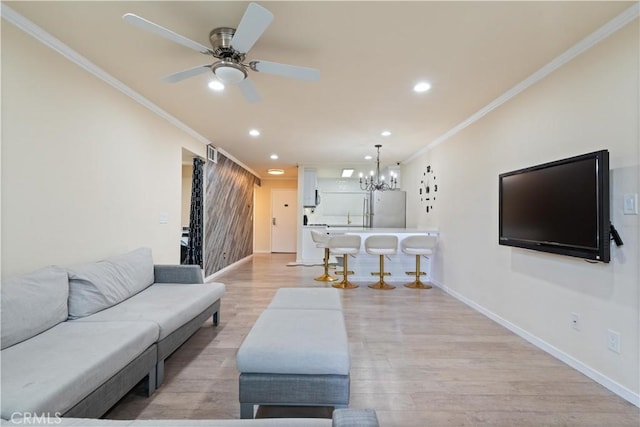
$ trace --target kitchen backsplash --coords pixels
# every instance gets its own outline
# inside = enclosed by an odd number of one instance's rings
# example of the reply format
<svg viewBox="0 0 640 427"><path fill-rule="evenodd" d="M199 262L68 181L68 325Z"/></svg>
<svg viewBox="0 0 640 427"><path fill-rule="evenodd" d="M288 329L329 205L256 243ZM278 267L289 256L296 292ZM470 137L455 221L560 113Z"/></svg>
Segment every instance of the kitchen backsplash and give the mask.
<svg viewBox="0 0 640 427"><path fill-rule="evenodd" d="M359 183L358 179L333 179L319 178L317 183L320 196L320 204L314 208L304 208L309 224L350 225L358 226L363 224L363 216L364 200L368 193L360 189Z"/></svg>

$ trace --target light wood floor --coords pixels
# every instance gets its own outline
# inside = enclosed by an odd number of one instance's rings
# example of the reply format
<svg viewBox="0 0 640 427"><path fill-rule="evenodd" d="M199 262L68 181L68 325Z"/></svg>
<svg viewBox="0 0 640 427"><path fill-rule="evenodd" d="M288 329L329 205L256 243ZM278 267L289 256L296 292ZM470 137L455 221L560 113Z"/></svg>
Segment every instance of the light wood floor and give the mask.
<svg viewBox="0 0 640 427"><path fill-rule="evenodd" d="M412 290L400 286L392 291L375 291L362 284L358 289L341 291L350 344L351 362L351 407L370 407L375 409L382 426L640 426L640 410L636 407L438 289ZM321 267L286 267L296 257L286 254L255 254L251 260L215 279L226 284L228 290L222 300L221 325L213 327L210 320L184 345L167 360L165 384L150 397L145 399L138 391L131 392L107 414L107 418L128 419L207 418L230 419L239 417L238 376L235 360L236 351L258 316L280 287L325 287L312 279L322 271Z"/></svg>

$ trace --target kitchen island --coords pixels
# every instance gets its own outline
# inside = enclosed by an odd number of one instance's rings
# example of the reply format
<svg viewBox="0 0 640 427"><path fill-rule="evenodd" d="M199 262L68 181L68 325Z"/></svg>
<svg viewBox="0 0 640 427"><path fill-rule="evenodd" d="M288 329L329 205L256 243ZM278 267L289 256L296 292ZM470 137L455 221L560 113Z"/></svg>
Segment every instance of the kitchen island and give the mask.
<svg viewBox="0 0 640 427"><path fill-rule="evenodd" d="M325 227L312 227L316 230L324 232L330 235L345 234L361 235L361 245L360 252L354 256L349 258L349 270L353 270L354 274L349 276L349 280L362 284L372 283L377 280L377 276L372 276L371 272L377 272L379 268L379 260L378 256L367 254L364 247L365 239L372 235L395 235L398 239L398 245L397 254L386 257L385 262L385 271L390 272L391 276L385 276L385 281L394 284L408 283L412 281L412 277L407 275L407 271L415 271L415 256L404 254L400 248L400 242L405 238L412 235L428 235L439 236L437 228L428 227L418 228L369 228L346 226L327 226ZM421 264L421 270L428 273L426 277L430 277L431 261L422 257ZM340 270L343 258L331 256L331 261L339 264L338 270ZM319 259L314 256L313 262L322 262L321 255ZM303 227L303 233L310 233L309 229Z"/></svg>

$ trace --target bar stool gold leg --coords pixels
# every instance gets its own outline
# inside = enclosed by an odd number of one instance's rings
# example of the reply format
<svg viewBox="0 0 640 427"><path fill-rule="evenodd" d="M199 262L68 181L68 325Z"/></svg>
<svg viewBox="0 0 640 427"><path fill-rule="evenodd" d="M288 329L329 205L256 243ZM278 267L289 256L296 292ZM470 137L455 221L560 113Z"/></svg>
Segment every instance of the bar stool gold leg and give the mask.
<svg viewBox="0 0 640 427"><path fill-rule="evenodd" d="M426 273L420 271L420 255L416 255L416 268L415 272L407 272L407 274L411 274L415 273L415 281L404 285L405 287L415 289L431 289L432 287L429 283L426 284L421 281L420 278L421 275L425 275Z"/></svg>
<svg viewBox="0 0 640 427"><path fill-rule="evenodd" d="M380 269L379 273L380 279L379 281L373 284L369 285L369 287L373 289L390 290L395 288L395 286L389 284L384 281L384 276L388 274L384 272L384 255L379 255L380 261ZM373 273L371 274L375 274L377 273Z"/></svg>
<svg viewBox="0 0 640 427"><path fill-rule="evenodd" d="M325 248L324 251L324 273L321 275L315 278L314 280L319 281L326 281L331 282L339 280L338 278L332 276L328 274L329 266L329 248Z"/></svg>
<svg viewBox="0 0 640 427"><path fill-rule="evenodd" d="M344 253L343 264L344 268L343 275L343 280L340 282L332 285L334 288L349 289L357 288L359 286L349 281L348 281L347 277L349 273L348 266L348 255Z"/></svg>

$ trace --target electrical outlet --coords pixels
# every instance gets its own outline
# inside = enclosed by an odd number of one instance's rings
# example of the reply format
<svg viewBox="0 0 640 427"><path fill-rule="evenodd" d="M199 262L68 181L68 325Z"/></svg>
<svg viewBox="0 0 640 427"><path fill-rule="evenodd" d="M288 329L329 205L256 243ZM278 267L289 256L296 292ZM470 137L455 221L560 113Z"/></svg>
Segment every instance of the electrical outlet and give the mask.
<svg viewBox="0 0 640 427"><path fill-rule="evenodd" d="M576 330L579 331L581 327L580 316L579 314L575 313L571 313L570 319L571 321L571 327Z"/></svg>
<svg viewBox="0 0 640 427"><path fill-rule="evenodd" d="M628 215L638 215L638 193L631 193L629 194L624 194L623 199L623 214Z"/></svg>
<svg viewBox="0 0 640 427"><path fill-rule="evenodd" d="M620 333L609 329L608 331L607 342L607 346L609 350L614 352L616 353L620 353L621 347L621 337Z"/></svg>

